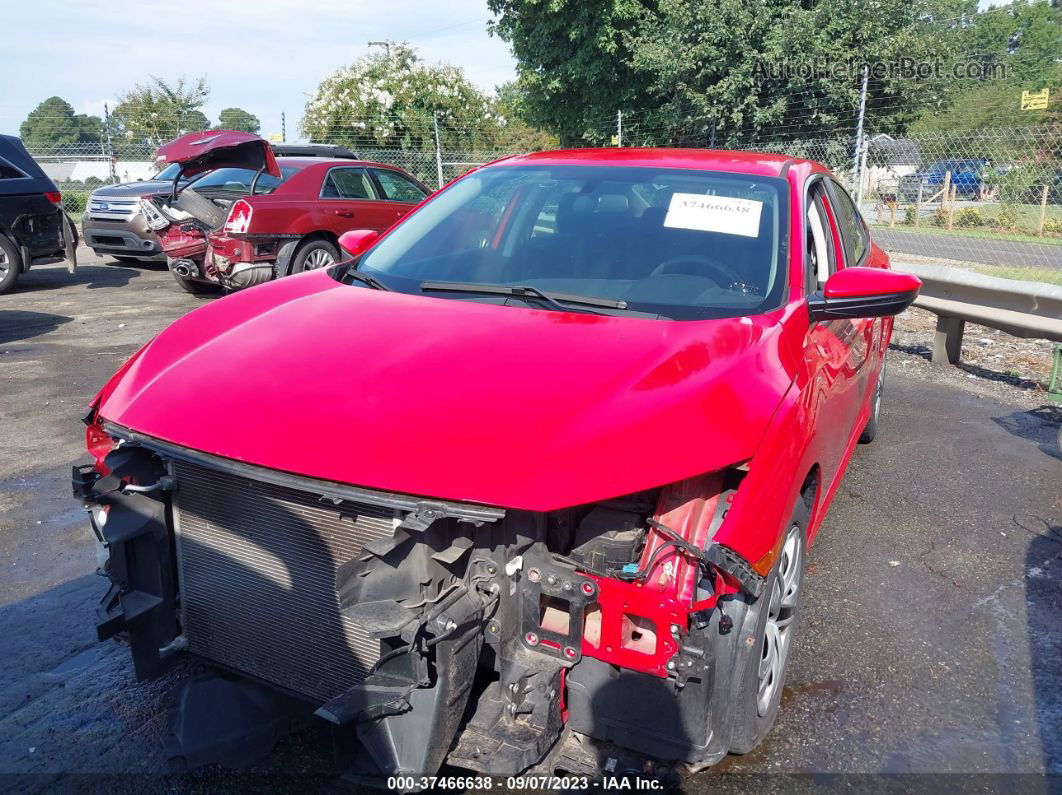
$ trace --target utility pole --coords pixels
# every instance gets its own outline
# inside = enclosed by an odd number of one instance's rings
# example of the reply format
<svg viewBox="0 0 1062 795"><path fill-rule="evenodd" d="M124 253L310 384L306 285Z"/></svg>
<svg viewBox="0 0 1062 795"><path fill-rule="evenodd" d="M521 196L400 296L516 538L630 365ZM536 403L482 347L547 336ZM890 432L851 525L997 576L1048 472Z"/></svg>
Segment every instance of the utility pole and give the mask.
<svg viewBox="0 0 1062 795"><path fill-rule="evenodd" d="M281 129L282 138L282 142L286 142L286 115L282 110L281 117L281 123L282 131Z"/></svg>
<svg viewBox="0 0 1062 795"><path fill-rule="evenodd" d="M858 112L853 154L853 167L856 179L857 190L862 178L860 163L860 155L863 144L863 131L868 84L868 65L864 64L862 71L862 77Z"/></svg>
<svg viewBox="0 0 1062 795"><path fill-rule="evenodd" d="M622 148L623 144L623 134L622 115L622 111L618 109L617 114L617 146Z"/></svg>
<svg viewBox="0 0 1062 795"><path fill-rule="evenodd" d="M368 47L377 46L381 46L385 48L388 59L391 53L391 48L396 42L392 40L383 40L381 41L368 41L367 44Z"/></svg>
<svg viewBox="0 0 1062 795"><path fill-rule="evenodd" d="M110 177L113 182L117 184L117 176L113 148L111 140L110 129L109 108L107 103L104 104L104 127L105 153L108 158L108 165Z"/></svg>
<svg viewBox="0 0 1062 795"><path fill-rule="evenodd" d="M435 145L435 152L437 175L437 186L440 190L443 186L443 171L441 151L441 142L438 121L438 113L437 109L433 114L433 122Z"/></svg>

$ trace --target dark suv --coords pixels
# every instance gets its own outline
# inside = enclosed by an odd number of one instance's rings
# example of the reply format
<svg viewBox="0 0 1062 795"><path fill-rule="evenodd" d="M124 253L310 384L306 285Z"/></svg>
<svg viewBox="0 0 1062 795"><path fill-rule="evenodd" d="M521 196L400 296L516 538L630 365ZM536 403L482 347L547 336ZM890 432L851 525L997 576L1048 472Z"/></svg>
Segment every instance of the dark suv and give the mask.
<svg viewBox="0 0 1062 795"><path fill-rule="evenodd" d="M20 274L26 272L32 265L53 263L68 259L72 268L76 266L77 231L61 208L61 196L56 186L29 154L18 137L0 135L0 293L10 290Z"/></svg>

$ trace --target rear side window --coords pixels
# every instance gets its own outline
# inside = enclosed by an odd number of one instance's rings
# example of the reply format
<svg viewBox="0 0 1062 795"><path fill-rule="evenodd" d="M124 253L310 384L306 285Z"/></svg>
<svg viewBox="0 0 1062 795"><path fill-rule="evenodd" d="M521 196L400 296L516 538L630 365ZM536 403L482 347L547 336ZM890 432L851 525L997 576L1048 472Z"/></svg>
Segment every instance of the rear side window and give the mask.
<svg viewBox="0 0 1062 795"><path fill-rule="evenodd" d="M418 203L424 199L428 194L423 188L411 179L397 172L386 169L372 169L379 182L387 200L392 201Z"/></svg>
<svg viewBox="0 0 1062 795"><path fill-rule="evenodd" d="M835 209L846 256L846 266L857 266L867 251L868 243L866 228L858 211L848 194L840 185L834 182L831 187L834 200L832 203Z"/></svg>
<svg viewBox="0 0 1062 795"><path fill-rule="evenodd" d="M356 199L369 200L377 198L367 174L363 169L353 168L335 168L330 170L324 181L321 194L322 198Z"/></svg>
<svg viewBox="0 0 1062 795"><path fill-rule="evenodd" d="M4 158L0 157L0 179L18 179L27 177L28 176Z"/></svg>

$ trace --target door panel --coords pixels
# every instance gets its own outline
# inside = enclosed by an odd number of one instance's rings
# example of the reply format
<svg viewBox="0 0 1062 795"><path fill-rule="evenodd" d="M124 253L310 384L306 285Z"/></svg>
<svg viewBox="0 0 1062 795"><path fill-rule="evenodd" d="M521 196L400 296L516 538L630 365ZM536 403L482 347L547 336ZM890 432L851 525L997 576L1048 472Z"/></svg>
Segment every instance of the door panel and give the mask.
<svg viewBox="0 0 1062 795"><path fill-rule="evenodd" d="M805 362L812 377L811 406L816 433L817 457L823 472L824 485L829 486L837 475L860 407L853 367L853 350L859 346L856 340L860 332L855 323L845 319L813 323L809 329L804 350ZM821 289L827 277L845 264L843 243L836 222L836 214L820 181L810 190L805 212L806 293L811 293Z"/></svg>
<svg viewBox="0 0 1062 795"><path fill-rule="evenodd" d="M394 219L393 209L379 199L377 191L366 170L358 167L335 167L328 171L322 183L321 203L326 206L324 214L328 228L338 236L353 229L368 229L383 231L390 227Z"/></svg>
<svg viewBox="0 0 1062 795"><path fill-rule="evenodd" d="M877 366L870 360L876 348L874 341L882 326L880 320L871 318L860 318L849 321L852 327L844 332L850 336L848 364L848 376L853 380L858 402L854 422L862 422L861 415L869 404L870 394L876 381ZM841 185L832 180L828 182L831 204L845 252L845 267L857 267L865 264L870 254L870 241L866 226L851 198Z"/></svg>

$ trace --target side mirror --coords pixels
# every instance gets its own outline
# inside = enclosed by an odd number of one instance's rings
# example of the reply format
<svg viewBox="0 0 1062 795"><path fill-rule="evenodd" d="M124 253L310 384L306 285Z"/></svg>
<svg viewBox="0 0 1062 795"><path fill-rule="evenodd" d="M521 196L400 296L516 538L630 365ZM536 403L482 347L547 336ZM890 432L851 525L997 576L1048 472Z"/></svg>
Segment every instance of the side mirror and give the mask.
<svg viewBox="0 0 1062 795"><path fill-rule="evenodd" d="M354 257L358 256L368 249L372 244L379 237L379 233L373 230L353 230L343 233L339 238L339 245L350 257Z"/></svg>
<svg viewBox="0 0 1062 795"><path fill-rule="evenodd" d="M828 278L822 291L808 297L809 310L812 321L837 319L894 316L906 309L917 297L922 282L916 276L887 269L862 267L840 269Z"/></svg>

